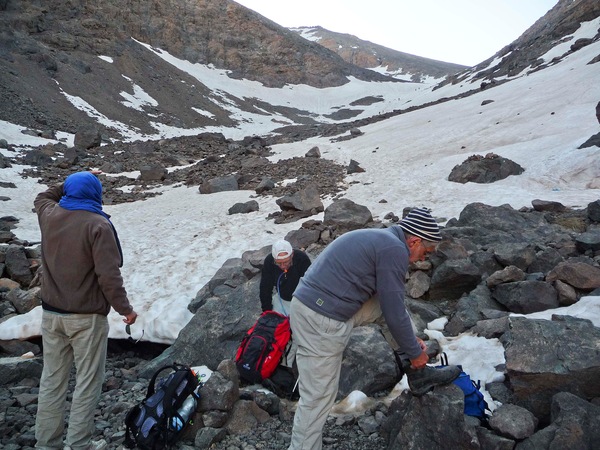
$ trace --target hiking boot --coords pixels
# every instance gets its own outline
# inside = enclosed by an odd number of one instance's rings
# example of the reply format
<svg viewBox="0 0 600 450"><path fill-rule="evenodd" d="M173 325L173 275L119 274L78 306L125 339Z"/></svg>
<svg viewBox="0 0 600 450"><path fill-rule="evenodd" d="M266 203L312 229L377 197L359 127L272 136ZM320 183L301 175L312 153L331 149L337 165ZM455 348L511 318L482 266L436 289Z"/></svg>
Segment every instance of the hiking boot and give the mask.
<svg viewBox="0 0 600 450"><path fill-rule="evenodd" d="M87 450L104 450L108 448L108 444L107 443L104 439L101 439L97 441L91 441L90 445L87 448ZM63 450L71 450L73 449L69 446L65 446Z"/></svg>
<svg viewBox="0 0 600 450"><path fill-rule="evenodd" d="M104 450L108 448L108 444L107 443L104 439L100 439L100 440L91 442L89 448L88 446L88 450Z"/></svg>
<svg viewBox="0 0 600 450"><path fill-rule="evenodd" d="M461 369L457 366L450 365L438 368L435 368L427 366L422 369L414 369L409 366L405 366L403 369L407 376L409 386L412 394L418 397L424 395L436 386L448 384L455 380L461 374Z"/></svg>

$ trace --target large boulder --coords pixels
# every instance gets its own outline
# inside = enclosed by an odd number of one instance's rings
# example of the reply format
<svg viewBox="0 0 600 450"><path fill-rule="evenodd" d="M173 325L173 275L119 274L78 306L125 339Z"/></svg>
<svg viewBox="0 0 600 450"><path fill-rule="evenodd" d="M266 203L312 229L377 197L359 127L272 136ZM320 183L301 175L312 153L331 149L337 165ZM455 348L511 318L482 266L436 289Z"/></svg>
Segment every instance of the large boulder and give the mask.
<svg viewBox="0 0 600 450"><path fill-rule="evenodd" d="M361 228L374 220L370 211L366 206L360 205L348 199L342 199L335 201L324 210L324 224L335 224L349 230Z"/></svg>
<svg viewBox="0 0 600 450"><path fill-rule="evenodd" d="M509 330L502 335L501 341L505 349L506 368L508 380L513 391L514 403L529 410L543 423L547 424L550 417L552 397L559 392L569 392L588 401L600 395L600 351L600 329L594 326L589 320L575 318L568 316L553 316L551 320L533 320L521 317L511 317Z"/></svg>
<svg viewBox="0 0 600 450"><path fill-rule="evenodd" d="M462 259L458 260L450 260L446 261L436 268L431 279L431 283L428 295L430 299L438 300L443 299L458 299L464 294L469 292L475 288L481 280L481 274L478 268L468 259Z"/></svg>
<svg viewBox="0 0 600 450"><path fill-rule="evenodd" d="M479 285L473 291L459 299L456 306L456 310L446 325L444 331L450 335L457 335L477 325L479 321L488 319L502 315L508 314L503 306L494 300L489 289L483 285Z"/></svg>
<svg viewBox="0 0 600 450"><path fill-rule="evenodd" d="M464 413L464 392L454 384L435 388L433 392L420 397L416 397L408 393L403 393L390 404L388 416L383 425L382 430L388 438L388 445L387 450L400 450L409 449L413 450L480 449L475 430L467 424Z"/></svg>
<svg viewBox="0 0 600 450"><path fill-rule="evenodd" d="M394 386L399 379L399 370L392 349L387 343L378 325L372 325L356 327L352 332L349 343L344 353L338 393L338 398L347 396L353 391L358 390L369 396Z"/></svg>
<svg viewBox="0 0 600 450"><path fill-rule="evenodd" d="M237 177L234 175L229 175L227 176L217 177L204 181L199 188L199 192L202 194L210 194L219 192L230 191L236 191L239 189Z"/></svg>
<svg viewBox="0 0 600 450"><path fill-rule="evenodd" d="M596 222L600 222L600 200L596 200L596 201L589 203L587 207L588 213L588 217L591 221Z"/></svg>
<svg viewBox="0 0 600 450"><path fill-rule="evenodd" d="M29 359L18 357L9 357L7 358L0 358L0 386L22 380L28 378L39 378L41 375L43 366L42 363L42 358L37 357Z"/></svg>
<svg viewBox="0 0 600 450"><path fill-rule="evenodd" d="M492 429L502 436L516 440L522 440L532 435L536 428L538 421L533 414L524 408L510 404L505 404L496 409L489 420L489 424Z"/></svg>
<svg viewBox="0 0 600 450"><path fill-rule="evenodd" d="M180 332L175 342L159 356L147 364L142 368L141 375L149 377L161 366L170 364L174 361L183 362L191 366L205 365L214 370L222 360L233 358L240 343L247 331L255 322L261 312L259 297L259 285L260 277L255 277L235 288L224 290L206 298L190 321Z"/></svg>
<svg viewBox="0 0 600 450"><path fill-rule="evenodd" d="M551 424L518 444L515 450L562 449L595 449L600 441L600 406L587 402L569 392L561 392L553 396L551 406Z"/></svg>
<svg viewBox="0 0 600 450"><path fill-rule="evenodd" d="M531 212L527 213L516 210L509 205L505 204L497 207L486 205L482 203L471 203L462 210L456 224L457 226L476 227L487 230L495 230L504 231L513 235L517 233L521 233L525 230L530 230L546 225L546 221L542 213L536 212ZM496 245L502 241L495 241ZM521 241L526 243L526 240Z"/></svg>
<svg viewBox="0 0 600 450"><path fill-rule="evenodd" d="M586 232L576 237L575 241L576 241L577 250L581 253L586 253L587 251L596 252L600 250L600 229L594 229Z"/></svg>
<svg viewBox="0 0 600 450"><path fill-rule="evenodd" d="M536 253L534 248L530 245L526 243L502 243L494 247L494 253L495 257L500 264L505 267L510 266L515 266L524 271L526 271L535 259Z"/></svg>
<svg viewBox="0 0 600 450"><path fill-rule="evenodd" d="M567 261L557 265L554 269L549 272L546 278L546 281L551 282L557 280L562 281L578 289L587 290L591 290L600 287L600 268L582 262L574 261Z"/></svg>
<svg viewBox="0 0 600 450"><path fill-rule="evenodd" d="M447 180L460 183L474 182L477 183L491 183L506 178L511 175L518 175L524 172L524 169L518 164L508 159L492 153L485 156L477 155L471 156L461 164L454 167Z"/></svg>
<svg viewBox="0 0 600 450"><path fill-rule="evenodd" d="M79 129L75 134L74 141L74 146L80 149L85 150L97 147L101 145L102 138L99 129L93 126L84 126Z"/></svg>
<svg viewBox="0 0 600 450"><path fill-rule="evenodd" d="M276 200L276 204L284 211L288 210L295 211L310 211L314 209L315 213L324 211L324 206L320 198L319 192L316 185L310 184L305 188L291 195L285 196Z"/></svg>
<svg viewBox="0 0 600 450"><path fill-rule="evenodd" d="M554 287L550 284L542 281L529 280L499 284L494 288L492 296L499 303L505 306L509 311L522 314L527 314L531 313L559 307L558 293Z"/></svg>
<svg viewBox="0 0 600 450"><path fill-rule="evenodd" d="M147 182L158 181L162 181L167 177L168 173L168 169L160 165L150 165L146 166L142 166L140 169L140 173L139 180Z"/></svg>
<svg viewBox="0 0 600 450"><path fill-rule="evenodd" d="M22 287L27 287L31 282L33 278L33 275L30 269L30 264L24 247L23 246L11 244L8 247L5 254L6 271L11 279L20 283Z"/></svg>

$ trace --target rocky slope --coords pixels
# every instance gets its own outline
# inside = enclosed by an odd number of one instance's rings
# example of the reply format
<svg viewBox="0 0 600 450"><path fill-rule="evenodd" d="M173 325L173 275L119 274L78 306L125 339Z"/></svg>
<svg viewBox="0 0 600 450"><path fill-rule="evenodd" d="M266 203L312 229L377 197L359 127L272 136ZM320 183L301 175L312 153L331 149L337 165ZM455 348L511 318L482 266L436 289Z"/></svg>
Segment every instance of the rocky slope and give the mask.
<svg viewBox="0 0 600 450"><path fill-rule="evenodd" d="M582 303L589 309L596 307L600 286L600 200L574 211L554 202L533 201L531 209L515 210L508 206L492 207L477 203L470 204L442 230L444 240L429 260L411 265L407 304L418 328L444 315L450 318L443 331L451 337L467 332L475 336L499 339L504 348L505 362L495 368L505 376L485 384L486 391L500 404L486 423L463 414L463 392L454 386L440 387L420 398L404 392L393 400L387 398L399 375L391 351L377 323L355 329L345 352L340 381L340 399L357 389L372 398L362 413L330 415L324 430L324 450L397 450L409 447L417 450L527 448L536 449L569 448L595 449L600 435L600 387L596 382L600 369L597 349L600 341L600 331L589 319L555 315L549 320L517 318L510 313L526 314ZM201 390L200 406L193 425L174 448L241 450L286 448L291 436L294 403L241 381L232 358L241 338L260 312L257 297L261 261L270 250L268 246L228 261L191 303L196 314L171 347L125 341L111 341L103 394L95 415L95 437L107 440L110 449L123 449L125 414L143 398L151 374L174 361L207 366L214 371ZM0 446L9 450L31 449L35 443L34 426L41 362L39 340L0 342L0 356L32 352L32 358L0 358ZM364 211L344 205L345 216L329 222L327 209L323 224L308 223L288 237L292 242L312 236L309 254L323 249L327 239L364 217ZM19 287L12 287L0 305L6 312L8 302L21 312L23 307L32 307ZM422 334L433 356L441 349L437 338ZM14 259L15 243L6 251L7 267ZM383 226L367 219L365 228ZM315 234L307 226L322 230Z"/></svg>
<svg viewBox="0 0 600 450"><path fill-rule="evenodd" d="M560 0L548 13L538 20L515 41L502 49L489 59L466 71L450 79L453 84L461 82L466 76L474 74L476 78L491 81L503 77L516 75L528 67L543 68L545 64L541 57L559 42L570 41L568 35L573 33L579 28L580 24L594 19L600 15L600 3L595 0ZM586 44L582 42L578 43L572 42L574 46ZM495 60L500 61L490 66ZM598 32L596 39L600 37Z"/></svg>
<svg viewBox="0 0 600 450"><path fill-rule="evenodd" d="M320 45L307 41L296 34L229 0L108 1L97 3L78 1L55 1L23 2L7 0L0 3L0 92L0 119L32 127L46 124L55 129L73 131L74 124L92 123L102 117L93 119L73 106L63 93L68 93L73 101L87 103L101 115L136 128L142 133L152 132L148 120L182 128L206 126L231 126L234 119L223 105L223 100L237 103L241 110L257 112L257 105L266 114L278 112L289 117L298 116L293 108L277 108L210 91L196 79L167 63L143 47L140 42L162 49L181 59L228 70L228 77L258 81L272 87L301 83L317 87L338 86L347 82L347 75L364 80L391 80L385 76L352 65ZM133 110L124 104L123 93L131 92L131 80L159 104ZM100 57L110 57L110 63ZM203 116L197 110L206 111Z"/></svg>
<svg viewBox="0 0 600 450"><path fill-rule="evenodd" d="M466 69L466 66L426 58L387 48L371 42L362 40L353 35L333 32L318 26L316 27L303 27L291 29L310 40L314 41L336 53L346 61L357 66L369 69L381 67L379 71L403 80L409 80L415 82L422 82L428 79L442 79Z"/></svg>

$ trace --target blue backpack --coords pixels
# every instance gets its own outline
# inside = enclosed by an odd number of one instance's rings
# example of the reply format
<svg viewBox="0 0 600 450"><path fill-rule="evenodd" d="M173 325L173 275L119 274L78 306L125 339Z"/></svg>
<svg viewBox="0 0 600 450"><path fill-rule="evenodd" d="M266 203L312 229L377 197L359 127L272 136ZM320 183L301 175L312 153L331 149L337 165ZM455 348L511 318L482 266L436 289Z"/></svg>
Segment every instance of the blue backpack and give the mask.
<svg viewBox="0 0 600 450"><path fill-rule="evenodd" d="M486 420L488 416L486 411L490 411L488 405L480 391L481 385L480 381L474 382L466 372L462 371L462 366L458 365L461 370L459 377L452 382L461 388L464 393L464 414L476 417L482 420ZM446 354L442 352L441 359L441 365L436 367L443 367L448 366L448 359Z"/></svg>

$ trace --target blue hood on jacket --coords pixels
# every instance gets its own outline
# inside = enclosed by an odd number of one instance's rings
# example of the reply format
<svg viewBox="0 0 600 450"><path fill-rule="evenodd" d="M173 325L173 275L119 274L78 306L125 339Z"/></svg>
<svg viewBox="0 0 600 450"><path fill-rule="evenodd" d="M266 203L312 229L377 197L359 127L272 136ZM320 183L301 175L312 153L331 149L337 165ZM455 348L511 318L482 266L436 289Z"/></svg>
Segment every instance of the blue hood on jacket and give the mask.
<svg viewBox="0 0 600 450"><path fill-rule="evenodd" d="M69 210L84 210L104 216L108 221L112 228L121 258L120 268L123 264L123 255L119 238L115 228L110 220L110 216L102 211L102 185L98 178L90 172L78 172L68 176L65 181L63 187L64 194L58 204L63 208Z"/></svg>
<svg viewBox="0 0 600 450"><path fill-rule="evenodd" d="M102 211L102 184L95 175L90 172L78 172L67 177L64 183L64 194L59 203L60 206L68 210L84 210L105 216L108 220L108 215Z"/></svg>

